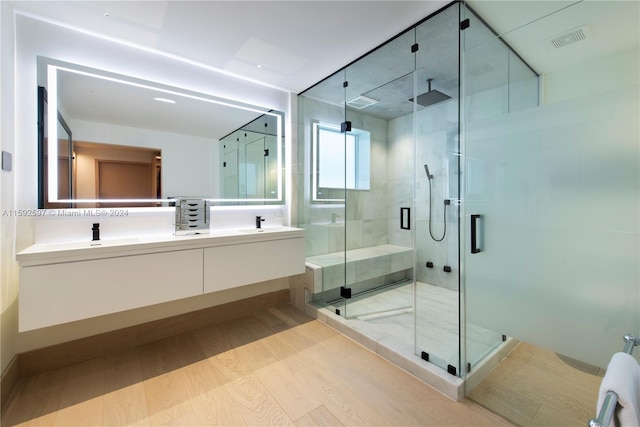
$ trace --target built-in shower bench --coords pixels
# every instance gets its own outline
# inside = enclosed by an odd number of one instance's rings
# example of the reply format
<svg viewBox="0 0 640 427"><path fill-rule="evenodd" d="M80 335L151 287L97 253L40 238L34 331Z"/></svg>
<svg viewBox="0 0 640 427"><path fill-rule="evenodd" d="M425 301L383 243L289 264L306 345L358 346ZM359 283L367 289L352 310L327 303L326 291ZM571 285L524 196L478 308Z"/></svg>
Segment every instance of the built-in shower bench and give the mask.
<svg viewBox="0 0 640 427"><path fill-rule="evenodd" d="M411 269L413 264L413 248L387 244L380 245L306 257L306 268L308 276L311 280L307 281L306 286L311 292L316 293L340 287L344 285L348 286Z"/></svg>

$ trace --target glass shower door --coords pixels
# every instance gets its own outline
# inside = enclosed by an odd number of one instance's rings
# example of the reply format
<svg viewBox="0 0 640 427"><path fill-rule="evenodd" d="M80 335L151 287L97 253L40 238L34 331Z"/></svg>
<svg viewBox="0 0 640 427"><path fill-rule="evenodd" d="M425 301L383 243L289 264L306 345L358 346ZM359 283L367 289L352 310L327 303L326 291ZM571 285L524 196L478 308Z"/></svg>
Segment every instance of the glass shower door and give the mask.
<svg viewBox="0 0 640 427"><path fill-rule="evenodd" d="M474 291L477 287L477 283L470 283L476 258L470 257L471 245L470 232L472 217L476 228L483 219L481 214L476 214L477 205L484 200L483 187L493 172L494 159L483 161L476 157L477 144L473 141L473 125L483 120L498 117L508 111L510 101L512 110L518 105L513 100L519 97L509 95L515 92L517 77L516 70L521 70L521 84L529 79L528 97L522 97L521 102L529 100L529 108L537 103L537 77L527 68L528 74L522 71L523 66L515 55L501 39L495 36L490 28L468 8L461 6L461 21L467 20L469 26L460 32L462 61L461 68L461 121L462 140L466 142L464 147L465 161L461 166L464 172L462 184L465 189L463 203L467 214L461 231L465 238L462 255L466 274L466 288L462 295L465 307L462 325L465 363L465 374L472 374L483 364L489 354L503 344L506 337L504 329L492 327L479 320L474 311L482 303ZM479 231L474 229L477 239L475 243L479 245Z"/></svg>

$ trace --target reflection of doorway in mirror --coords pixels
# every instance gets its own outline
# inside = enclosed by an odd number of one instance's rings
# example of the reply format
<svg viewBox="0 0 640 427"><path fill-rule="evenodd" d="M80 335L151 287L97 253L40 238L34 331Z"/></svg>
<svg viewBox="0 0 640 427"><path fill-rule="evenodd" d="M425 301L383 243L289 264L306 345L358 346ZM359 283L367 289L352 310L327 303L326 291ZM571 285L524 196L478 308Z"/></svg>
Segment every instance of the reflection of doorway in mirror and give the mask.
<svg viewBox="0 0 640 427"><path fill-rule="evenodd" d="M75 173L75 184L76 196L81 199L155 199L161 196L162 186L161 151L157 149L79 141L74 141ZM120 207L149 206L157 206L153 203L117 203ZM81 203L78 207L88 208L101 206L95 203Z"/></svg>
<svg viewBox="0 0 640 427"><path fill-rule="evenodd" d="M99 199L115 199L119 198L130 199L146 199L155 197L154 191L155 175L151 163L143 163L103 160L97 160L96 169L96 192ZM127 203L128 206L146 206L149 204Z"/></svg>
<svg viewBox="0 0 640 427"><path fill-rule="evenodd" d="M154 162L153 167L155 171L155 198L160 199L162 198L162 163L160 154L154 157Z"/></svg>

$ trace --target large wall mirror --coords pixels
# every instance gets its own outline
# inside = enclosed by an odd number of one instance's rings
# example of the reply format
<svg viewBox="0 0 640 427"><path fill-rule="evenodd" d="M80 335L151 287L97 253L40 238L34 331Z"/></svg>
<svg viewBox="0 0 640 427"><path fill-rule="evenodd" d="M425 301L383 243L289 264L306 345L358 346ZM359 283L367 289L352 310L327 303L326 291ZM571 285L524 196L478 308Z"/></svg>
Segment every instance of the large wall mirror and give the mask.
<svg viewBox="0 0 640 427"><path fill-rule="evenodd" d="M195 197L207 199L218 205L283 204L283 160L284 146L283 123L284 116L281 112L125 76L40 58L39 73L46 73L46 87L39 88L39 192L38 203L40 208L120 206L167 206L176 197Z"/></svg>

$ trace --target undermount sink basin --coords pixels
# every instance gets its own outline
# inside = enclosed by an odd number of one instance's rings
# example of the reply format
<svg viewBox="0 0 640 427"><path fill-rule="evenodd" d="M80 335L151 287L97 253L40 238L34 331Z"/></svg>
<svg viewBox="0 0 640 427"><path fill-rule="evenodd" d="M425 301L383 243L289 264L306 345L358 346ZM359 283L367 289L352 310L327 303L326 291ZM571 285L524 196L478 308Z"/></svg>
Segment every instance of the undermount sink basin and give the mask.
<svg viewBox="0 0 640 427"><path fill-rule="evenodd" d="M264 228L262 228L242 229L237 231L248 234L266 233L270 233L283 231L286 230L282 227L268 227Z"/></svg>
<svg viewBox="0 0 640 427"><path fill-rule="evenodd" d="M108 239L104 240L92 241L87 243L89 247L100 246L111 246L126 245L136 243L140 240L137 238L123 238L121 239L116 239L110 240Z"/></svg>
<svg viewBox="0 0 640 427"><path fill-rule="evenodd" d="M94 241L89 240L80 242L63 242L41 243L37 245L41 250L53 251L70 250L83 249L95 247L107 247L132 244L138 242L139 238L123 238L121 239L106 239Z"/></svg>

